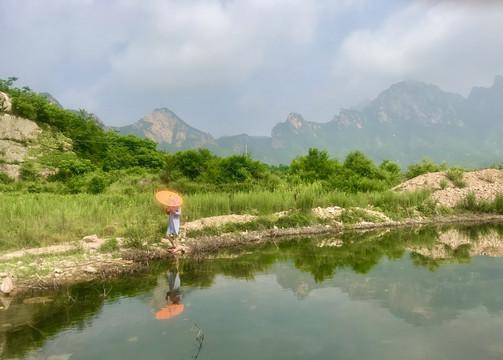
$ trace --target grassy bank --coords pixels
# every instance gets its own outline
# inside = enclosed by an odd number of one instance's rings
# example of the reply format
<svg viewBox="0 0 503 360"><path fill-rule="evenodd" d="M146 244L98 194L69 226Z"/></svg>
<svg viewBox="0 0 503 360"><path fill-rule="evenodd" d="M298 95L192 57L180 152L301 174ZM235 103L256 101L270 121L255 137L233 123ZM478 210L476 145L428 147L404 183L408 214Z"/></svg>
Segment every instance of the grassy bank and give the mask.
<svg viewBox="0 0 503 360"><path fill-rule="evenodd" d="M167 223L167 216L162 212L162 207L154 198L154 191L146 186L144 191L112 191L99 194L82 194L68 195L44 193L35 194L22 192L0 193L0 251L51 245L81 239L84 235L95 234L101 237L122 237L150 242L157 241L164 233ZM205 217L229 214L239 214L268 215L278 212L294 209L306 216L296 222L292 219L290 226L304 225L309 216L307 210L316 207L338 206L347 208L372 206L394 219L409 217L412 211L418 211L423 215L432 215L435 210L428 191L405 193L397 193L391 190L382 192L353 194L336 191L327 191L315 183L272 191L236 192L231 194L222 192L185 195L182 216L183 223ZM313 218L308 221L317 222Z"/></svg>

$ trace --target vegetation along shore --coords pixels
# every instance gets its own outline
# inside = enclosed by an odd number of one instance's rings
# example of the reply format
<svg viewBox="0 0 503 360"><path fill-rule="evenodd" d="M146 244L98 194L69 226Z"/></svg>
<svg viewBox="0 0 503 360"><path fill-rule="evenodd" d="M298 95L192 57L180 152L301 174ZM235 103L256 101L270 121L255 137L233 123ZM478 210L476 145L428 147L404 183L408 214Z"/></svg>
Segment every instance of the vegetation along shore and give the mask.
<svg viewBox="0 0 503 360"><path fill-rule="evenodd" d="M105 128L95 116L84 111L68 111L27 88L13 88L14 78L0 81L0 229L0 282L11 279L15 288L11 292L56 286L69 281L81 281L141 270L146 261L171 256L202 256L225 248L266 241L278 241L279 237L341 232L346 230L459 222L503 222L503 171L501 165L476 170L434 163L426 159L403 170L397 163L385 160L377 164L360 151L349 152L342 161L332 157L325 151L312 148L306 154L293 159L289 165L271 166L255 160L248 154L219 157L204 148L169 153L158 150L153 141L129 135L121 136ZM153 196L158 189L170 189L183 195L181 245L175 254L169 249L170 243L162 238L167 226L167 217Z"/></svg>

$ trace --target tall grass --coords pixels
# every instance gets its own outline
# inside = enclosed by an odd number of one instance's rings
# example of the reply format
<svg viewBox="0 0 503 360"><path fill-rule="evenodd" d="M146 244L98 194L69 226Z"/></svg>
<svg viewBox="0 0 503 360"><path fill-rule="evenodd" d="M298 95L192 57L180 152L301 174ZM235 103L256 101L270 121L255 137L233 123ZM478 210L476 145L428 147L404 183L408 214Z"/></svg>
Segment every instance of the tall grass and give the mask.
<svg viewBox="0 0 503 360"><path fill-rule="evenodd" d="M494 213L503 214L503 194L500 193L495 196L494 200L490 201L482 199L477 199L474 193L469 193L455 206L459 209L475 212L490 213Z"/></svg>
<svg viewBox="0 0 503 360"><path fill-rule="evenodd" d="M101 237L124 237L139 240L156 241L165 233L168 217L162 212L163 207L155 201L154 191L149 187L142 191L132 190L128 187L125 192L116 190L100 194L80 194L70 195L20 192L0 193L0 251L5 250L42 246L77 240L86 235L95 234ZM315 207L339 206L345 208L374 206L392 217L403 217L407 208L425 206L429 193L425 191L406 193L399 193L392 191L350 194L335 190L329 191L315 183L290 187L282 187L274 191L263 190L251 192L220 193L203 193L184 196L184 203L182 207L182 222L195 220L199 218L228 214L243 214L266 215L282 211L294 209L304 212Z"/></svg>
<svg viewBox="0 0 503 360"><path fill-rule="evenodd" d="M122 195L108 195L104 194L94 195L85 194L71 195L12 193L4 194L0 193L0 222L2 230L0 234L0 250L45 245L75 240L85 235L96 233L101 236L113 235L123 236L128 228L141 226L148 235L153 227L157 232L163 215L153 197L144 194Z"/></svg>

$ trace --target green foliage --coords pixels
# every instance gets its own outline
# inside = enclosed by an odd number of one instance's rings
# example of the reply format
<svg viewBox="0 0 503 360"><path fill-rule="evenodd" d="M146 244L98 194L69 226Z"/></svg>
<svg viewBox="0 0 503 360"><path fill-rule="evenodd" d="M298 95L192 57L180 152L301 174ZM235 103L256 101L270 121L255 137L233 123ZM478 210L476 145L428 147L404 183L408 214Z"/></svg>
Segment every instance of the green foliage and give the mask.
<svg viewBox="0 0 503 360"><path fill-rule="evenodd" d="M180 151L174 154L167 154L165 158L165 163L164 167L165 175L165 180L170 181L175 180L180 177L185 177L194 180L198 179L206 173L210 165L215 158L208 149L200 148L197 150Z"/></svg>
<svg viewBox="0 0 503 360"><path fill-rule="evenodd" d="M361 222L371 222L378 223L384 221L380 218L363 209L357 208L352 209L344 210L341 215L341 219L343 223L349 225Z"/></svg>
<svg viewBox="0 0 503 360"><path fill-rule="evenodd" d="M9 92L14 82L18 80L18 78L16 77L10 77L6 80L0 79L0 91L5 92Z"/></svg>
<svg viewBox="0 0 503 360"><path fill-rule="evenodd" d="M233 182L242 183L248 181L264 179L266 168L261 162L252 160L248 155L232 155L226 158L221 158L217 164L218 172L217 181L227 183Z"/></svg>
<svg viewBox="0 0 503 360"><path fill-rule="evenodd" d="M440 165L434 163L425 158L424 157L422 163L409 165L405 175L407 179L411 179L418 176L423 174L435 172L444 171L448 169L447 165L444 163Z"/></svg>
<svg viewBox="0 0 503 360"><path fill-rule="evenodd" d="M20 174L21 179L25 181L31 181L36 180L39 176L39 172L36 165L34 161L30 160L27 160L21 165Z"/></svg>
<svg viewBox="0 0 503 360"><path fill-rule="evenodd" d="M359 175L357 176L373 179L381 177L378 169L370 158L366 157L362 152L358 151L353 151L346 156L343 166L354 174Z"/></svg>
<svg viewBox="0 0 503 360"><path fill-rule="evenodd" d="M306 215L298 213L293 213L279 218L276 222L276 226L280 228L288 228L302 226L306 226L311 225L312 221L310 217Z"/></svg>
<svg viewBox="0 0 503 360"><path fill-rule="evenodd" d="M297 176L304 182L314 182L318 180L326 180L333 176L339 166L338 161L329 159L329 156L326 150L320 151L315 148L309 148L307 155L297 157L291 162L289 170L290 174Z"/></svg>
<svg viewBox="0 0 503 360"><path fill-rule="evenodd" d="M107 133L105 137L107 142L107 145L103 161L103 169L107 171L130 168L131 167L139 167L160 170L164 163L164 157L161 152L156 150L157 144L151 140L138 138L132 135L119 136L113 133Z"/></svg>
<svg viewBox="0 0 503 360"><path fill-rule="evenodd" d="M92 194L96 194L101 193L105 190L108 185L108 182L106 178L103 174L95 174L90 180L87 186L87 192Z"/></svg>
<svg viewBox="0 0 503 360"><path fill-rule="evenodd" d="M61 180L67 180L75 176L81 176L87 173L89 173L95 170L95 168L90 160L86 159L75 158L70 160L62 160L58 165L59 170L55 177L56 179Z"/></svg>
<svg viewBox="0 0 503 360"><path fill-rule="evenodd" d="M478 201L474 193L469 193L455 206L459 209L475 212L490 213L494 213L503 214L503 194L497 194L493 201L489 201L481 199Z"/></svg>
<svg viewBox="0 0 503 360"><path fill-rule="evenodd" d="M503 214L503 194L497 194L495 198L493 203L495 212L500 213L498 214Z"/></svg>
<svg viewBox="0 0 503 360"><path fill-rule="evenodd" d="M109 238L111 239L107 239L100 247L100 252L108 253L118 251L119 249L119 245L117 239L113 238Z"/></svg>
<svg viewBox="0 0 503 360"><path fill-rule="evenodd" d="M454 167L452 167L447 171L446 176L449 180L451 180L456 187L461 188L466 187L466 183L463 178L464 174L464 170L460 168Z"/></svg>
<svg viewBox="0 0 503 360"><path fill-rule="evenodd" d="M0 173L0 183L3 184L10 184L15 181L13 179L5 173L1 172Z"/></svg>

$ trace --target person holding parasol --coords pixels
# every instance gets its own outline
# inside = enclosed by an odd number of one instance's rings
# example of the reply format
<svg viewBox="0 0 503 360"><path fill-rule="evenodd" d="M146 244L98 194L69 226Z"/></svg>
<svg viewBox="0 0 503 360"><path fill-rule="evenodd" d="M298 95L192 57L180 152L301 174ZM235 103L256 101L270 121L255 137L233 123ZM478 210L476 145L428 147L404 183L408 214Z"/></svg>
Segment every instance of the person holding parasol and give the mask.
<svg viewBox="0 0 503 360"><path fill-rule="evenodd" d="M166 206L164 212L169 215L168 226L166 234L166 238L170 239L172 244L175 249L172 251L176 252L179 247L178 237L180 225L181 207L183 201L182 197L178 194L171 191L164 190L156 192L156 199L162 204Z"/></svg>

